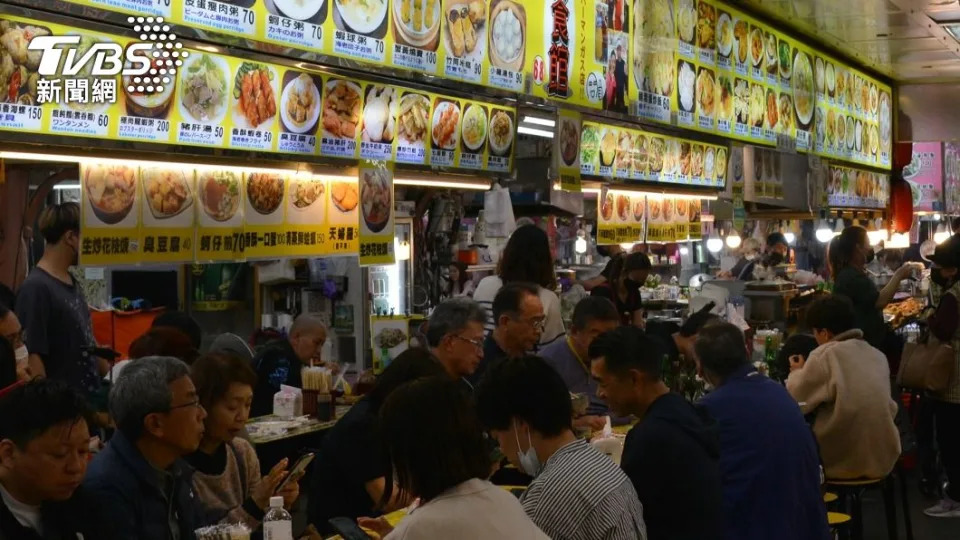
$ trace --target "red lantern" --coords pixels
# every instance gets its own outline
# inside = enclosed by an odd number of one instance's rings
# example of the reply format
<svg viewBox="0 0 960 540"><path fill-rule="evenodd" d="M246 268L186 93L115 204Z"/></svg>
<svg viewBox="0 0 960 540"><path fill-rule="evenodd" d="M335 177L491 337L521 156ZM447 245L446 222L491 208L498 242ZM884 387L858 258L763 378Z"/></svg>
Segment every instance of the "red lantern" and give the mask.
<svg viewBox="0 0 960 540"><path fill-rule="evenodd" d="M894 145L893 162L893 169L896 171L901 170L912 161L912 156L913 142L899 142Z"/></svg>
<svg viewBox="0 0 960 540"><path fill-rule="evenodd" d="M891 219L893 232L906 233L911 229L913 218L913 197L911 187L899 174L895 174L891 179L890 205L891 213Z"/></svg>

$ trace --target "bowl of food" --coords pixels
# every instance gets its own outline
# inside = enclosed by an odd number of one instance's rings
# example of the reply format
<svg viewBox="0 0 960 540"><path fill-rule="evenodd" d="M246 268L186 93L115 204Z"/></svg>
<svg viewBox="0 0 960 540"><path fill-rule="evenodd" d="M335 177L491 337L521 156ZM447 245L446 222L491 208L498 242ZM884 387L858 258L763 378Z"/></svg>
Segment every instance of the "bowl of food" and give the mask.
<svg viewBox="0 0 960 540"><path fill-rule="evenodd" d="M526 20L524 7L510 0L501 0L493 5L490 16L492 31L488 33L490 56L490 61L496 67L517 71L521 70L524 60Z"/></svg>
<svg viewBox="0 0 960 540"><path fill-rule="evenodd" d="M504 156L508 154L511 147L514 136L514 122L512 117L508 112L501 110L497 110L491 116L489 134L490 150L496 155Z"/></svg>
<svg viewBox="0 0 960 540"><path fill-rule="evenodd" d="M246 186L247 198L250 205L257 213L264 215L270 215L279 208L283 198L284 186L284 180L281 175L273 173L252 173L247 180Z"/></svg>
<svg viewBox="0 0 960 540"><path fill-rule="evenodd" d="M411 46L423 48L435 42L439 34L442 11L440 0L402 0L393 2L393 19L397 31L405 42Z"/></svg>
<svg viewBox="0 0 960 540"><path fill-rule="evenodd" d="M364 221L368 229L373 233L377 233L383 230L389 221L393 204L391 187L385 173L379 169L369 169L362 172L360 183L360 196Z"/></svg>
<svg viewBox="0 0 960 540"><path fill-rule="evenodd" d="M207 216L215 221L222 222L228 221L234 217L240 206L241 196L241 181L237 174L231 171L206 171L201 174L198 181L198 191L203 209Z"/></svg>
<svg viewBox="0 0 960 540"><path fill-rule="evenodd" d="M321 197L325 191L325 185L323 181L310 179L299 179L295 178L290 181L288 192L288 198L290 202L290 207L296 211L304 211L312 207Z"/></svg>
<svg viewBox="0 0 960 540"><path fill-rule="evenodd" d="M561 117L560 122L560 141L561 157L565 165L572 166L575 164L579 150L579 144L580 136L575 121L566 117Z"/></svg>
<svg viewBox="0 0 960 540"><path fill-rule="evenodd" d="M155 167L146 169L142 173L142 179L144 195L152 215L157 219L168 219L176 216L192 206L193 200L193 193L186 174L182 169Z"/></svg>
<svg viewBox="0 0 960 540"><path fill-rule="evenodd" d="M307 21L313 19L321 10L324 6L326 0L273 0L274 5L279 13L288 18L301 21Z"/></svg>
<svg viewBox="0 0 960 540"><path fill-rule="evenodd" d="M320 112L320 93L313 79L307 73L301 73L285 85L281 95L281 120L288 131L299 134L311 131L316 126Z"/></svg>
<svg viewBox="0 0 960 540"><path fill-rule="evenodd" d="M180 82L180 102L181 114L185 119L208 124L222 124L225 115L228 91L227 76L228 67L225 59L207 54L191 54L178 74Z"/></svg>
<svg viewBox="0 0 960 540"><path fill-rule="evenodd" d="M154 91L148 92L145 86L134 83L134 76L122 75L122 90L125 106L129 115L150 118L165 118L168 112L173 99L175 84L171 83L159 86L160 90L154 87ZM160 59L149 59L151 63L151 69L161 69ZM128 60L126 64L126 68L133 68L132 62ZM141 56L145 56L144 52Z"/></svg>
<svg viewBox="0 0 960 540"><path fill-rule="evenodd" d="M482 148L486 140L488 124L487 115L483 107L477 104L470 104L467 107L463 117L462 136L463 144L468 150L476 152Z"/></svg>
<svg viewBox="0 0 960 540"><path fill-rule="evenodd" d="M127 217L132 207L136 197L136 168L120 165L93 165L84 169L84 187L93 212L100 221L109 225L117 224Z"/></svg>
<svg viewBox="0 0 960 540"><path fill-rule="evenodd" d="M342 21L354 31L361 34L371 34L381 26L387 14L387 0L335 0L335 4Z"/></svg>

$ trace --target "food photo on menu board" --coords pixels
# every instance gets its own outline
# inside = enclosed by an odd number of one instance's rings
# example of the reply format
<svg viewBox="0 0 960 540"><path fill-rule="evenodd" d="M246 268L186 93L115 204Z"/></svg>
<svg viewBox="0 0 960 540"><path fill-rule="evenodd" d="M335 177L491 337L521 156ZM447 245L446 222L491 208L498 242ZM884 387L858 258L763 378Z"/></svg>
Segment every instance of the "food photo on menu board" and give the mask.
<svg viewBox="0 0 960 540"><path fill-rule="evenodd" d="M397 119L397 140L396 161L401 163L424 164L426 159L427 142L432 110L430 99L422 93L408 91L402 93Z"/></svg>
<svg viewBox="0 0 960 540"><path fill-rule="evenodd" d="M328 3L332 0L262 0L268 14L275 15L298 21L308 22L316 25L320 25L324 23L327 17L328 11Z"/></svg>
<svg viewBox="0 0 960 540"><path fill-rule="evenodd" d="M327 80L324 86L324 94L322 106L322 152L328 155L351 158L356 157L357 143L357 136L362 114L362 90L358 84L349 80L332 78Z"/></svg>
<svg viewBox="0 0 960 540"><path fill-rule="evenodd" d="M633 77L639 96L640 116L645 118L669 123L672 98L675 85L676 26L674 22L674 4L672 0L634 0L633 5L632 48L631 52Z"/></svg>
<svg viewBox="0 0 960 540"><path fill-rule="evenodd" d="M490 28L488 33L490 65L495 68L512 72L521 72L524 66L527 37L527 13L522 2L515 2L511 0L491 0L490 5Z"/></svg>
<svg viewBox="0 0 960 540"><path fill-rule="evenodd" d="M368 159L389 159L392 154L392 148L396 132L396 122L398 105L397 88L376 84L369 84L365 87L361 137L361 157Z"/></svg>
<svg viewBox="0 0 960 540"><path fill-rule="evenodd" d="M392 35L397 43L426 51L436 52L440 41L440 31L443 12L441 0L394 0L392 4L393 13L392 22Z"/></svg>
<svg viewBox="0 0 960 540"><path fill-rule="evenodd" d="M120 228L136 228L139 224L139 212L135 211L138 189L138 169L132 166L112 165L85 165L82 175L84 197L88 203L85 207L85 223L113 226Z"/></svg>
<svg viewBox="0 0 960 540"><path fill-rule="evenodd" d="M483 65L486 59L488 39L492 42L487 22L487 8L485 2L479 0L472 2L449 2L443 7L445 18L443 34L446 54L448 59L446 73L454 78L475 82L481 82L483 74Z"/></svg>
<svg viewBox="0 0 960 540"><path fill-rule="evenodd" d="M321 107L321 96L320 89L323 85L320 77L295 70L287 70L284 74L282 82L282 90L280 96L280 123L282 130L278 144L278 149L282 151L311 154L316 152L316 136Z"/></svg>
<svg viewBox="0 0 960 540"><path fill-rule="evenodd" d="M360 194L362 221L361 234L368 234L376 235L387 231L392 238L393 234L392 230L393 216L393 186L389 170L384 167L368 168L363 167L361 171L360 180Z"/></svg>
<svg viewBox="0 0 960 540"><path fill-rule="evenodd" d="M380 39L386 37L388 13L388 0L332 0L335 9L333 18L337 29L359 35Z"/></svg>

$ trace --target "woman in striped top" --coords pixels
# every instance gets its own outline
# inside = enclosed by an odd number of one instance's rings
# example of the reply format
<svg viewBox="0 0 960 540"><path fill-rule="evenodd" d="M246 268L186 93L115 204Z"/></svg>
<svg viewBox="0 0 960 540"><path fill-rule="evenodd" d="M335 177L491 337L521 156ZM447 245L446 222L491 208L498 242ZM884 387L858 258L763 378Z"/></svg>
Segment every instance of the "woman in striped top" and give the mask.
<svg viewBox="0 0 960 540"><path fill-rule="evenodd" d="M473 294L473 299L488 311L488 319L485 329L488 334L492 331L495 325L491 315L494 298L504 284L515 282L529 282L539 285L539 295L546 317L539 344L541 348L566 334L562 319L560 300L556 293L557 283L549 241L546 233L536 225L524 225L514 231L501 254L496 274L482 279Z"/></svg>

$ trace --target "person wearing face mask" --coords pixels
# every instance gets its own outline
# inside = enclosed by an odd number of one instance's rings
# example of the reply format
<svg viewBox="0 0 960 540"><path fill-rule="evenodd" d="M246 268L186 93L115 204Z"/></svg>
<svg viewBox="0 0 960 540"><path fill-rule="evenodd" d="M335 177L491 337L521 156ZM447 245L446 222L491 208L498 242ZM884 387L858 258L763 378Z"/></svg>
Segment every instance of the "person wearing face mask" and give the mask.
<svg viewBox="0 0 960 540"><path fill-rule="evenodd" d="M76 203L68 202L45 208L38 219L39 229L45 240L43 256L19 289L16 307L17 316L26 329L26 345L29 350L28 366L31 375L62 380L90 396L99 394L101 389L101 377L109 371L109 365L105 360L86 354L83 349L96 346L92 326L90 312L82 291L70 273L69 268L77 264L80 247L80 206Z"/></svg>
<svg viewBox="0 0 960 540"><path fill-rule="evenodd" d="M598 538L646 540L646 532L641 505L630 479L611 459L573 433L571 400L563 380L543 359L535 356L523 356L492 367L477 390L476 399L479 419L495 438L510 462L534 478L520 500L527 515L552 539Z"/></svg>
<svg viewBox="0 0 960 540"><path fill-rule="evenodd" d="M4 388L27 376L28 350L23 341L23 331L16 314L0 301L0 340L3 356L0 362L0 388Z"/></svg>
<svg viewBox="0 0 960 540"><path fill-rule="evenodd" d="M698 371L715 389L698 402L718 422L720 438L720 472L723 480L724 540L825 540L829 538L826 510L821 498L819 457L815 439L797 405L782 385L758 373L748 357L744 336L738 327L725 322L707 324L699 333L695 347Z"/></svg>
<svg viewBox="0 0 960 540"><path fill-rule="evenodd" d="M934 266L931 271L931 300L936 309L927 321L931 333L941 342L951 344L957 357L951 381L944 391L934 394L932 402L937 443L948 484L939 503L925 510L926 515L939 518L960 518L960 300L960 236L955 235L938 246L930 259Z"/></svg>
<svg viewBox="0 0 960 540"><path fill-rule="evenodd" d="M621 323L643 327L643 309L640 288L644 285L652 267L650 260L646 254L639 252L635 252L619 258L615 262L612 271L612 279L607 283L596 287L591 290L591 295L606 298L613 302L621 316Z"/></svg>
<svg viewBox="0 0 960 540"><path fill-rule="evenodd" d="M253 365L259 379L255 388L251 412L252 417L267 415L272 413L274 396L282 385L298 388L302 387L301 369L312 361L317 365L324 365L321 356L321 350L327 338L327 329L322 319L315 314L305 313L298 316L291 327L287 338L276 340L266 345L253 360Z"/></svg>
<svg viewBox="0 0 960 540"><path fill-rule="evenodd" d="M865 271L865 266L873 261L875 254L871 246L865 229L858 226L846 227L840 235L831 242L829 249L830 266L834 285L834 293L849 298L853 305L855 316L855 327L862 330L866 341L871 345L890 355L899 356L896 345L887 346L888 328L883 320L882 309L891 302L902 280L909 278L914 269L922 269L922 265L915 263L907 263L899 268L888 283L882 289L878 289Z"/></svg>

